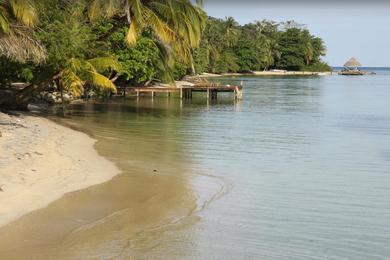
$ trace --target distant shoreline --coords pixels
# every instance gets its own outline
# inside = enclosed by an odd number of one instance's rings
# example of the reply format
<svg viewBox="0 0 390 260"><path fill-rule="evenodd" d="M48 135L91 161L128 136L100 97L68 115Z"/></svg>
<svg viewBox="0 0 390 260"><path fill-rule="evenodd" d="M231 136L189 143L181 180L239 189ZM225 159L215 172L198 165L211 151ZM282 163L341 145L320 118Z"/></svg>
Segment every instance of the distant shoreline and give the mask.
<svg viewBox="0 0 390 260"><path fill-rule="evenodd" d="M276 70L274 71L255 71L248 73L225 73L221 74L207 73L203 73L199 75L195 76L190 76L189 78L195 77L208 78L214 77L233 76L325 76L332 75L335 73L331 71L327 72L321 72L299 71L294 71Z"/></svg>

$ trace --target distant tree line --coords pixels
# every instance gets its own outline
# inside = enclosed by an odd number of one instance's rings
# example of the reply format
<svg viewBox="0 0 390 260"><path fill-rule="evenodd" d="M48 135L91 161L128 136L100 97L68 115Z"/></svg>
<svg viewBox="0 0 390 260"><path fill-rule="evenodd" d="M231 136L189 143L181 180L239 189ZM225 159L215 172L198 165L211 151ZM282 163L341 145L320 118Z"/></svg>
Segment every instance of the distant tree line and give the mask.
<svg viewBox="0 0 390 260"><path fill-rule="evenodd" d="M224 19L218 19L209 17L201 42L200 47L195 50L195 59L196 69L198 73L205 72L217 73L236 72L245 72L274 69L278 69L302 71L326 71L331 70L329 66L320 59L325 55L326 51L325 45L322 39L311 34L307 29L293 21L282 23L265 20L251 23L241 26L231 17Z"/></svg>

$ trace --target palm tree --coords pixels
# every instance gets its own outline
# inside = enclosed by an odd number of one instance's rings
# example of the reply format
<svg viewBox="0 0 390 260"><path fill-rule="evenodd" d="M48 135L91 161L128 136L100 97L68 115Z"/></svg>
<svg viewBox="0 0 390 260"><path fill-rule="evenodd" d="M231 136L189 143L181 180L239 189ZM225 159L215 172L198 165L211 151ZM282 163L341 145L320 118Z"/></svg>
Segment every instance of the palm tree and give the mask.
<svg viewBox="0 0 390 260"><path fill-rule="evenodd" d="M305 45L304 50L304 54L307 67L308 66L310 65L314 57L314 49L312 43L312 38L313 38L308 30L304 30L302 33L302 38L304 42Z"/></svg>
<svg viewBox="0 0 390 260"><path fill-rule="evenodd" d="M279 47L279 46L276 40L272 39L265 39L264 45L265 49L265 55L264 60L266 64L264 70L268 70L270 66L276 65L275 64L276 60L278 60L279 59L281 55L278 49Z"/></svg>
<svg viewBox="0 0 390 260"><path fill-rule="evenodd" d="M37 13L33 3L29 0L0 0L0 56L4 56L11 59L22 61L31 60L37 62L41 62L46 58L44 49L39 42L32 37L32 33L30 29L32 27L37 23Z"/></svg>
<svg viewBox="0 0 390 260"><path fill-rule="evenodd" d="M65 90L72 94L75 97L79 97L84 91L86 84L94 86L103 91L107 91L116 92L116 88L113 82L107 77L102 74L103 72L111 70L118 71L120 70L120 65L118 61L110 57L100 57L102 58L97 58L86 60L71 58L66 65L63 70L59 73L58 78L58 82L62 90L60 91Z"/></svg>
<svg viewBox="0 0 390 260"><path fill-rule="evenodd" d="M224 32L226 40L227 45L228 47L232 47L232 46L236 40L240 31L238 29L238 24L234 19L233 17L226 17L224 23Z"/></svg>
<svg viewBox="0 0 390 260"><path fill-rule="evenodd" d="M186 62L193 65L193 48L197 47L200 43L202 33L206 25L207 16L200 7L201 1L197 1L198 5L194 5L188 0L156 0L152 1L142 0L91 0L89 10L89 17L94 20L101 16L110 17L116 15L121 15L126 17L129 27L126 40L130 45L134 45L142 31L147 28L151 29L156 40L170 47Z"/></svg>

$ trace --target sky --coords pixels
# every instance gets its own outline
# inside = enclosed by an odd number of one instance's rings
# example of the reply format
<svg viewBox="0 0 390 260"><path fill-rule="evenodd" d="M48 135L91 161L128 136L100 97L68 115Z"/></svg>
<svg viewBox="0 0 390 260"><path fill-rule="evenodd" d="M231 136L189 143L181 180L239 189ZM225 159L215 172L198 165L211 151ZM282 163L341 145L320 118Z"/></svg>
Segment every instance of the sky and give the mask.
<svg viewBox="0 0 390 260"><path fill-rule="evenodd" d="M280 22L283 21L294 20L301 24L305 24L308 29L315 35L320 37L325 41L327 48L327 55L323 59L332 66L342 66L350 57L355 57L361 62L363 66L377 66L390 67L390 0L371 0L367 1L359 0L326 0L322 1L318 0L257 0L241 0L236 1L232 0L225 1L221 0L204 0L204 7L209 16L224 18L228 16L232 16L241 24L243 24L258 20L268 19Z"/></svg>

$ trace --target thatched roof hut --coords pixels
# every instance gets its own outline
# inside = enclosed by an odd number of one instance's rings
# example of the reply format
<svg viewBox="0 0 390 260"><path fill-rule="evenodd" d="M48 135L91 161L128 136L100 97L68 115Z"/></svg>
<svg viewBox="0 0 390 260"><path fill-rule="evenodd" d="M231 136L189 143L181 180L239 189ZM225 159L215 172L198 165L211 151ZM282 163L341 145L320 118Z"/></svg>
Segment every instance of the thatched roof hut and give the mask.
<svg viewBox="0 0 390 260"><path fill-rule="evenodd" d="M344 64L344 67L349 68L357 68L362 66L360 62L356 60L357 59L353 57Z"/></svg>

